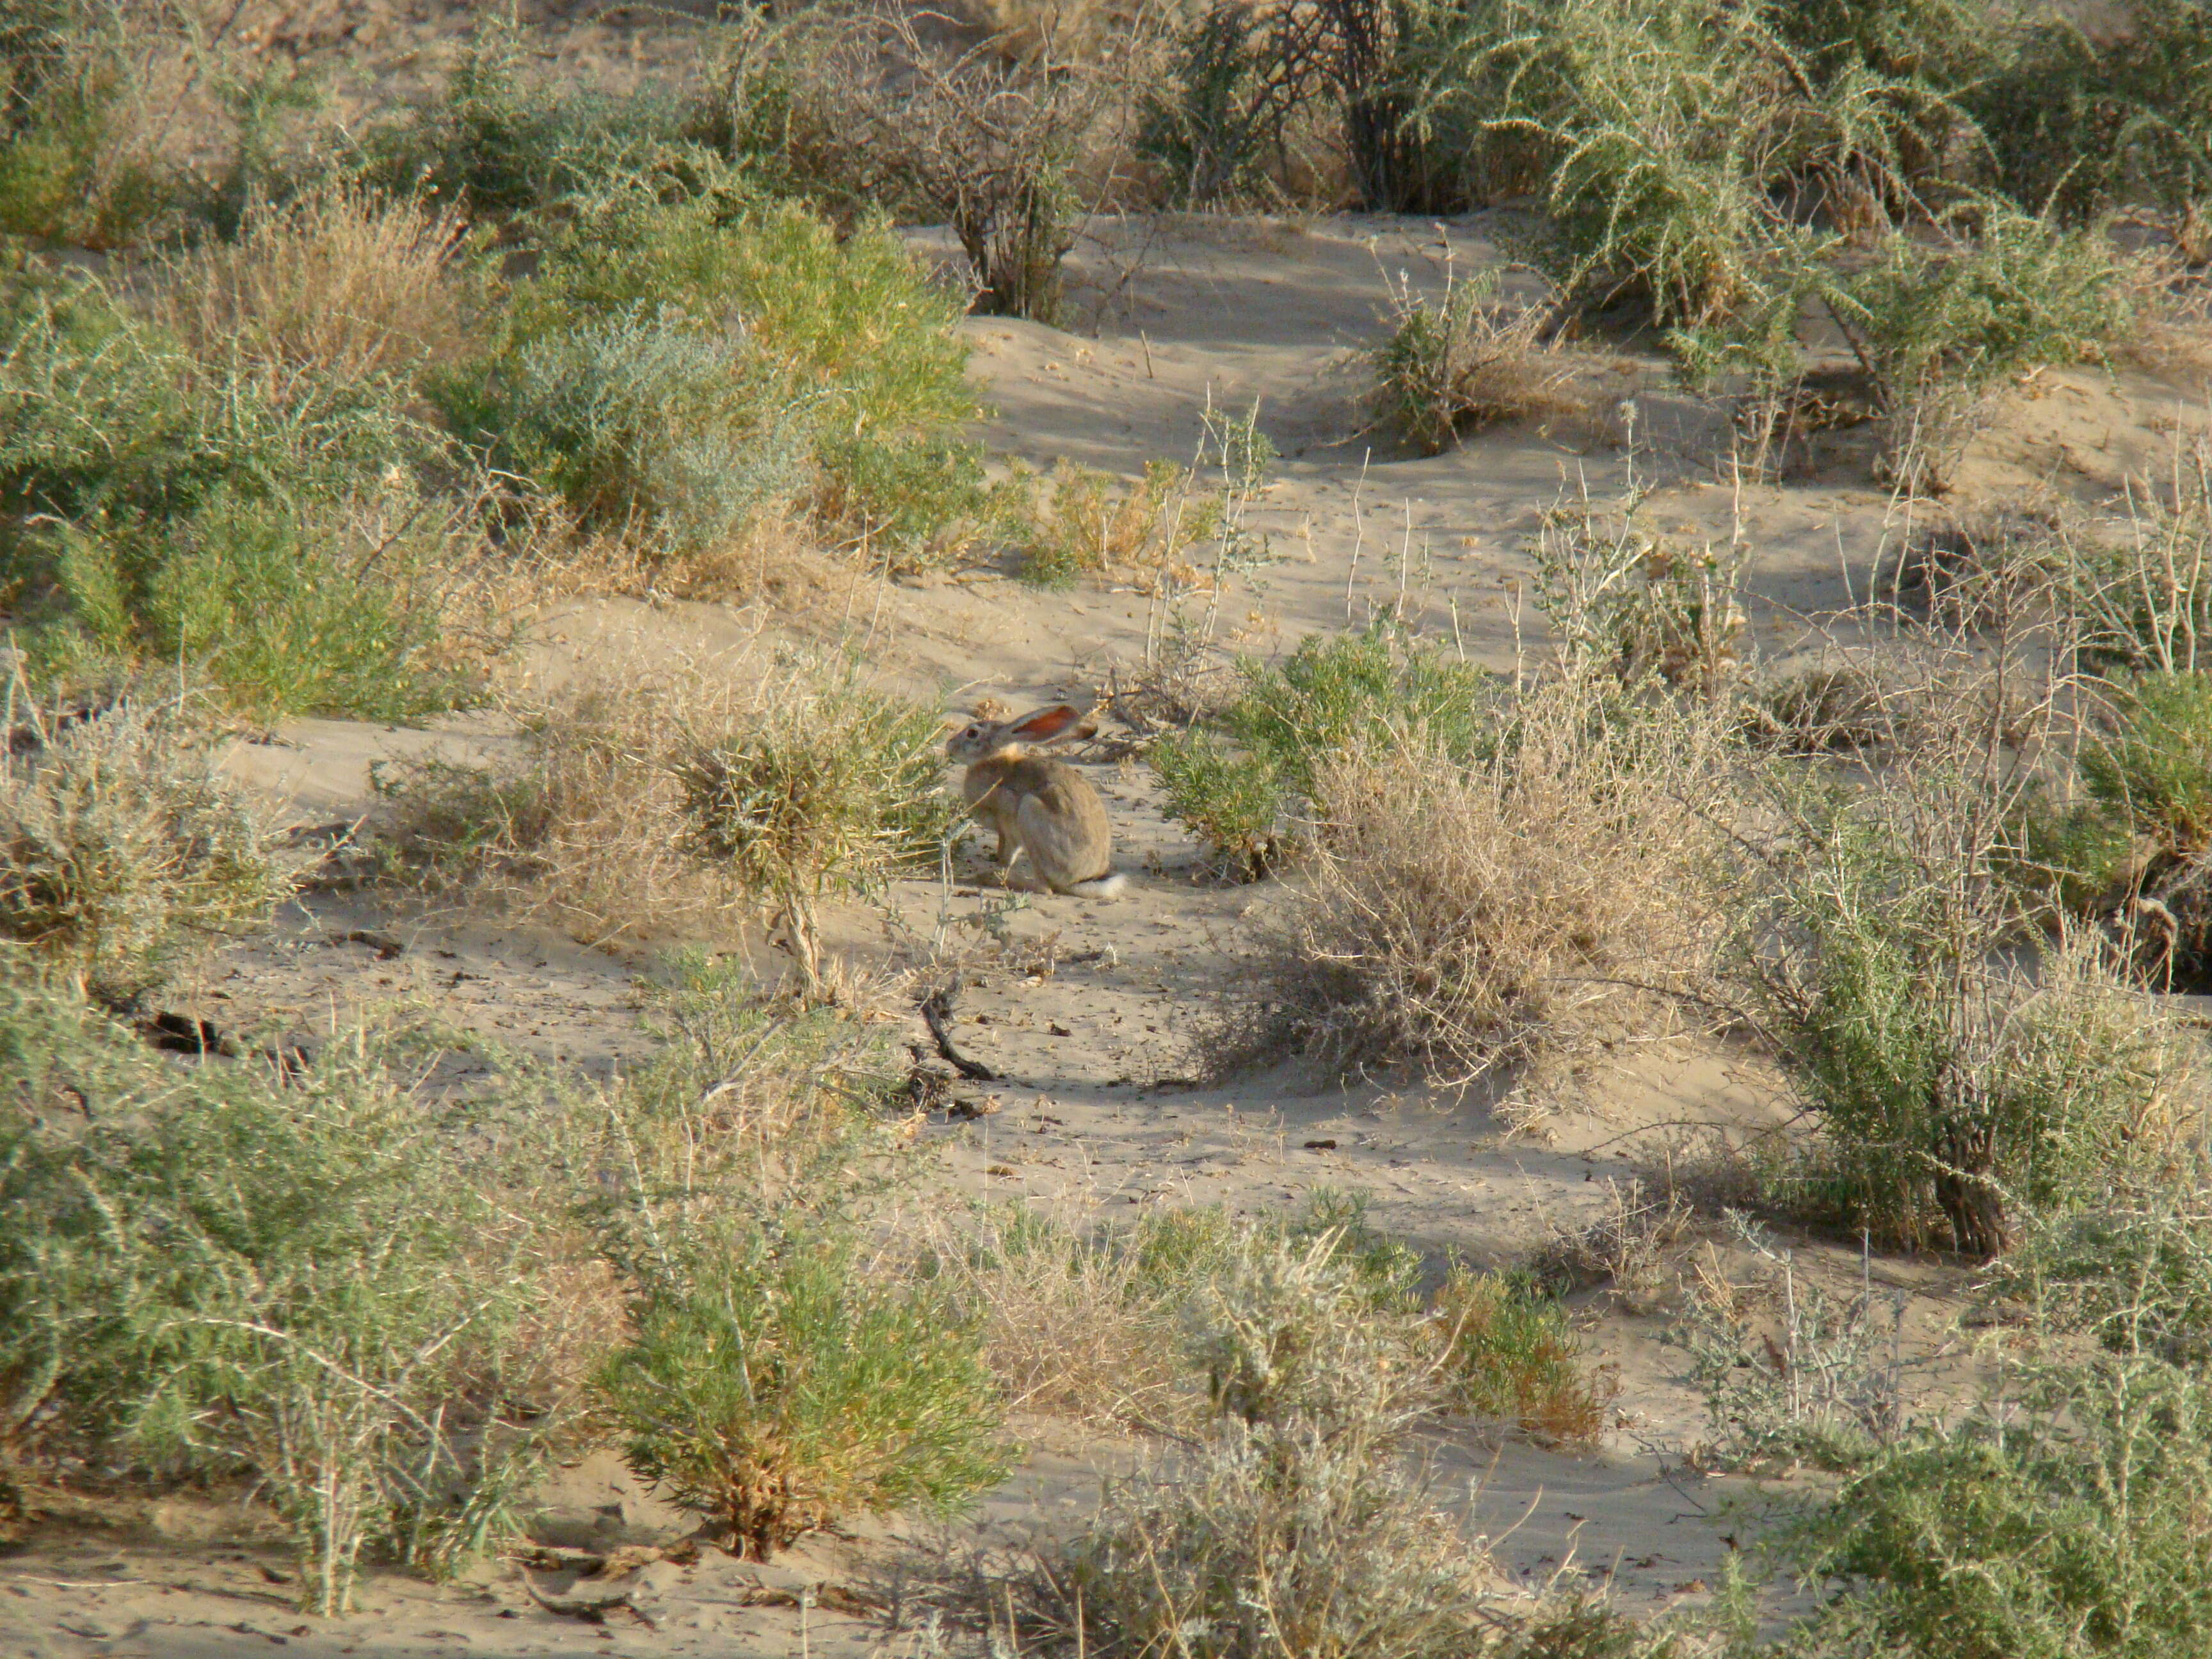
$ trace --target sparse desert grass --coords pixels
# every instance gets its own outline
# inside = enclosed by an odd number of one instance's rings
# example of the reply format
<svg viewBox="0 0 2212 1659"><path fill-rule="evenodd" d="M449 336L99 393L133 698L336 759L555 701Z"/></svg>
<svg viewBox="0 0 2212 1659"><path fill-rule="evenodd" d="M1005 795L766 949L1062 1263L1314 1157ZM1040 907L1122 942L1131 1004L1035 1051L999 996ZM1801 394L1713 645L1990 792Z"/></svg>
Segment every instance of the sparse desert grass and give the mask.
<svg viewBox="0 0 2212 1659"><path fill-rule="evenodd" d="M1126 572L1140 585L1155 587L1194 579L1190 560L1194 545L1220 533L1224 509L1219 497L1199 492L1194 471L1156 459L1124 490L1104 473L1063 461L1036 485L1036 499L1022 532L1022 575L1048 587L1065 585L1081 576Z"/></svg>
<svg viewBox="0 0 2212 1659"><path fill-rule="evenodd" d="M1502 273L1492 270L1468 277L1449 268L1442 301L1433 306L1406 281L1392 287L1390 337L1371 355L1376 415L1428 453L1441 453L1463 434L1497 422L1570 408L1564 389L1568 372L1555 343L1545 337L1556 316L1556 306L1538 302L1512 309L1497 295Z"/></svg>
<svg viewBox="0 0 2212 1659"><path fill-rule="evenodd" d="M126 1003L164 982L185 957L227 930L265 921L290 885L276 862L273 833L255 804L216 771L214 737L180 700L128 701L88 712L39 705L23 696L20 678L11 686L10 722L27 725L33 741L9 761L0 784L0 933L54 975L112 1003Z"/></svg>
<svg viewBox="0 0 2212 1659"><path fill-rule="evenodd" d="M463 294L453 268L464 248L465 228L455 212L380 200L356 188L330 187L279 208L261 203L248 207L234 240L206 243L167 262L151 310L196 357L211 361L230 352L342 380L386 377L404 381L432 359L457 356L468 340Z"/></svg>
<svg viewBox="0 0 2212 1659"><path fill-rule="evenodd" d="M1102 1509L1080 1534L998 1583L969 1585L969 1613L981 1623L1013 1620L1018 1640L1050 1650L1136 1654L1186 1650L1230 1659L1276 1656L1438 1656L1483 1651L1481 1603L1487 1565L1431 1504L1401 1457L1407 1432L1441 1394L1436 1359L1417 1359L1419 1321L1401 1309L1376 1304L1372 1288L1329 1233L1308 1239L1258 1237L1203 1291L1190 1314L1189 1354L1206 1376L1215 1413L1194 1445L1109 1489Z"/></svg>
<svg viewBox="0 0 2212 1659"><path fill-rule="evenodd" d="M1908 1366L1904 1341L1906 1296L1877 1290L1869 1276L1844 1292L1825 1287L1799 1268L1794 1251L1776 1243L1757 1224L1740 1215L1730 1218L1737 1240L1755 1259L1753 1278L1736 1281L1711 1243L1705 1247L1674 1339L1686 1350L1692 1381L1705 1394L1710 1437L1694 1449L1697 1458L1716 1467L1853 1468L1901 1439L1915 1426L1905 1392Z"/></svg>
<svg viewBox="0 0 2212 1659"><path fill-rule="evenodd" d="M1462 759L1430 731L1410 724L1363 735L1337 758L1317 762L1311 844L1248 965L1249 1000L1227 1014L1236 1031L1222 1052L1246 1057L1297 1051L1340 1071L1415 1069L1460 1085L1558 1061L1629 1031L1663 1028L1674 1018L1665 994L1692 986L1717 922L1692 873L1708 831L1690 801L1713 756L1698 720L1632 713L1589 682L1568 681L1535 690L1499 721L1489 756Z"/></svg>
<svg viewBox="0 0 2212 1659"><path fill-rule="evenodd" d="M956 805L940 793L942 730L934 714L872 684L855 665L794 654L762 662L742 690L726 675L580 682L546 704L516 708L522 752L513 760L482 765L436 757L383 769L380 785L392 804L392 833L403 856L420 867L556 912L589 935L611 935L642 915L695 915L738 901L758 904L786 936L809 978L821 969L816 908L825 896L868 893L895 867L937 854L956 827Z"/></svg>
<svg viewBox="0 0 2212 1659"><path fill-rule="evenodd" d="M1596 1218L1578 1227L1558 1229L1553 1241L1536 1251L1528 1267L1537 1281L1571 1291L1592 1285L1606 1285L1621 1305L1632 1311L1650 1309L1665 1291L1665 1273L1670 1254L1691 1238L1697 1222L1696 1211L1679 1190L1647 1191L1641 1178L1632 1178L1625 1185L1609 1181L1607 1206Z"/></svg>

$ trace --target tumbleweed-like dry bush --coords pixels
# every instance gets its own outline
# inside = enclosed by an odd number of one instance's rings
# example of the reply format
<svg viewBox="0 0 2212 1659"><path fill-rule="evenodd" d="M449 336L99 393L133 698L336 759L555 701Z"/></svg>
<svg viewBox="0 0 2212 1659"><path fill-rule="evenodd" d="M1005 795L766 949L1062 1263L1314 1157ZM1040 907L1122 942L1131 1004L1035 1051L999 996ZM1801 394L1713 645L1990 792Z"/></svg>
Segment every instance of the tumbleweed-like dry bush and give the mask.
<svg viewBox="0 0 2212 1659"><path fill-rule="evenodd" d="M281 208L261 204L250 208L235 241L210 241L167 262L155 313L201 356L228 350L343 379L409 373L428 360L460 349L465 341L464 297L453 268L466 232L459 214L380 200L360 191L337 186Z"/></svg>
<svg viewBox="0 0 2212 1659"><path fill-rule="evenodd" d="M1227 1051L1241 1064L1293 1050L1345 1073L1415 1068L1461 1085L1573 1059L1608 1039L1664 1029L1675 1017L1668 994L1693 984L1716 922L1698 866L1711 830L1696 802L1700 780L1717 776L1717 738L1705 717L1665 707L1629 710L1593 678L1577 674L1531 691L1505 719L1493 757L1456 764L1419 726L1395 726L1329 762L1317 773L1311 855L1289 887L1249 963L1253 995L1230 1009Z"/></svg>
<svg viewBox="0 0 2212 1659"><path fill-rule="evenodd" d="M612 939L646 916L678 924L758 904L786 933L811 978L819 965L812 907L832 892L861 892L951 832L955 810L937 787L942 767L934 714L867 683L854 667L799 653L719 664L713 673L582 678L547 698L509 707L521 729L514 753L487 762L433 756L386 768L380 775L392 841L405 862L435 879L551 914L581 937Z"/></svg>

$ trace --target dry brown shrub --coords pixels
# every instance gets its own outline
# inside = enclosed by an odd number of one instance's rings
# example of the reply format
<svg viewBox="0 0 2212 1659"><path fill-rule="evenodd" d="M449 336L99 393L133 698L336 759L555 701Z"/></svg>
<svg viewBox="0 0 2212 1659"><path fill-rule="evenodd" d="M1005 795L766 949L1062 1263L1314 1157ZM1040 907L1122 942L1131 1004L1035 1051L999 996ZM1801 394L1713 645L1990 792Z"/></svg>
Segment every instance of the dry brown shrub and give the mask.
<svg viewBox="0 0 2212 1659"><path fill-rule="evenodd" d="M1626 1187L1608 1181L1607 1206L1596 1218L1578 1227L1558 1229L1553 1241L1538 1251L1530 1265L1539 1278L1569 1291L1597 1284L1609 1285L1617 1301L1630 1311L1647 1311L1664 1286L1664 1272L1669 1253L1689 1238L1697 1219L1691 1203L1673 1187L1649 1193L1640 1179L1632 1178Z"/></svg>
<svg viewBox="0 0 2212 1659"><path fill-rule="evenodd" d="M246 356L346 380L407 374L424 362L460 349L466 337L463 297L451 269L465 236L465 223L453 210L434 212L342 187L326 190L282 208L259 204L249 209L236 241L205 245L167 262L155 313L203 357L234 349Z"/></svg>
<svg viewBox="0 0 2212 1659"><path fill-rule="evenodd" d="M1448 265L1446 287L1439 305L1433 307L1403 273L1389 284L1392 334L1370 356L1377 417L1398 427L1424 452L1436 454L1451 447L1460 434L1498 422L1533 416L1590 417L1589 399L1574 392L1571 366L1555 331L1561 305L1555 295L1516 307L1498 298L1498 274L1493 270L1463 278Z"/></svg>
<svg viewBox="0 0 2212 1659"><path fill-rule="evenodd" d="M792 651L719 664L714 674L586 675L536 701L511 700L506 711L520 727L513 753L490 761L459 761L441 753L380 768L377 781L387 801L384 828L411 877L551 915L578 937L603 941L640 929L757 910L796 954L817 990L835 966L822 960L815 904L831 893L861 891L949 831L955 808L936 787L941 765L934 714L870 684L853 665Z"/></svg>
<svg viewBox="0 0 2212 1659"><path fill-rule="evenodd" d="M940 1207L916 1212L901 1231L949 1281L955 1298L978 1320L985 1358L1012 1410L1042 1413L1089 1425L1147 1429L1172 1424L1186 1414L1194 1395L1179 1352L1181 1287L1148 1280L1140 1253L1111 1230L1044 1221L1016 1206L998 1206L957 1215Z"/></svg>
<svg viewBox="0 0 2212 1659"><path fill-rule="evenodd" d="M838 15L789 32L770 51L778 85L789 103L781 146L788 168L817 194L860 209L872 203L949 225L966 254L978 312L1052 321L1061 304L1061 261L1075 244L1085 214L1112 205L1127 181L1127 133L1135 113L1138 41L1117 47L1115 61L1084 62L1060 56L1030 63L988 44L965 49L915 15L881 8Z"/></svg>
<svg viewBox="0 0 2212 1659"><path fill-rule="evenodd" d="M1249 1000L1230 1017L1225 1050L1247 1064L1292 1050L1347 1073L1415 1067L1455 1085L1559 1063L1624 1037L1650 1035L1675 1023L1675 994L1695 985L1717 920L1696 869L1710 831L1698 810L1699 778L1717 776L1716 730L1708 720L1666 709L1623 710L1589 681L1570 678L1528 693L1492 760L1456 765L1422 729L1399 727L1334 759L1318 770L1310 856L1249 963Z"/></svg>

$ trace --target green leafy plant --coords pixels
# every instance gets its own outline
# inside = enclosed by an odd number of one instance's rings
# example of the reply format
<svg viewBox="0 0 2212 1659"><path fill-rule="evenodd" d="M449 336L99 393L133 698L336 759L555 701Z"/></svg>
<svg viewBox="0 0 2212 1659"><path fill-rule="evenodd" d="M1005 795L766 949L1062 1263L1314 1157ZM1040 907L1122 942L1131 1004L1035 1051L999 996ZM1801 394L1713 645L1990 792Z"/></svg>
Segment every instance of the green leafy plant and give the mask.
<svg viewBox="0 0 2212 1659"><path fill-rule="evenodd" d="M1007 1460L994 1443L991 1381L978 1356L976 1339L934 1288L867 1274L850 1239L800 1231L692 1240L684 1249L679 1283L651 1282L637 1309L635 1339L609 1362L599 1382L608 1413L623 1433L629 1462L754 1559L764 1559L802 1534L860 1510L953 1508L1003 1477Z"/></svg>

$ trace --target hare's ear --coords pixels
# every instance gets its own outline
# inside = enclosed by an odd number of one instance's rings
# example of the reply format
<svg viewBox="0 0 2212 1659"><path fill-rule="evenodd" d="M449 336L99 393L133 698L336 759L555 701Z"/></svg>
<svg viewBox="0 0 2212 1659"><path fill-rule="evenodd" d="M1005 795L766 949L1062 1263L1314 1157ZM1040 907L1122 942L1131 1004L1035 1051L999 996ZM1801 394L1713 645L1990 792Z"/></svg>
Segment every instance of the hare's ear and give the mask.
<svg viewBox="0 0 2212 1659"><path fill-rule="evenodd" d="M1073 707L1064 703L1037 709L1024 716L1010 729L1010 735L1019 741L1030 743L1042 743L1057 737L1083 718L1080 712Z"/></svg>

